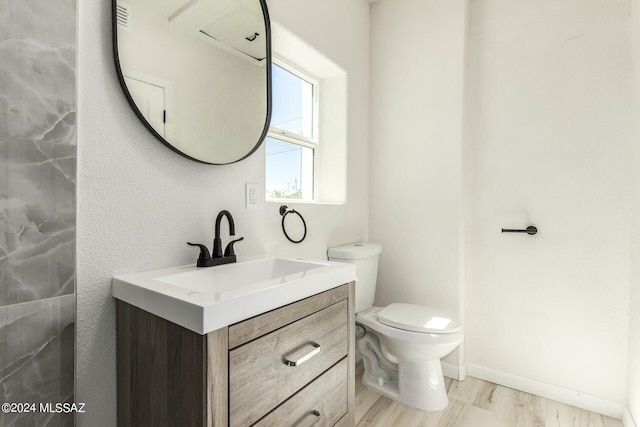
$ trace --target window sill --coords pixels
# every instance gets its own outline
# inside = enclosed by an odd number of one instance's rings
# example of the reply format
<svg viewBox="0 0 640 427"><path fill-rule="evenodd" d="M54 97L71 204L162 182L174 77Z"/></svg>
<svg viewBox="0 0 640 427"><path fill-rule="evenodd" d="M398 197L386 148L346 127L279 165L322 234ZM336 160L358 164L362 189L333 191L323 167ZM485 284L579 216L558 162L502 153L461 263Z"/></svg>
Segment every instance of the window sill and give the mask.
<svg viewBox="0 0 640 427"><path fill-rule="evenodd" d="M346 202L328 202L311 200L291 199L284 198L282 199L274 199L270 198L265 200L267 204L271 203L272 204L276 204L281 205L281 204L312 205L333 205L337 206L344 205Z"/></svg>

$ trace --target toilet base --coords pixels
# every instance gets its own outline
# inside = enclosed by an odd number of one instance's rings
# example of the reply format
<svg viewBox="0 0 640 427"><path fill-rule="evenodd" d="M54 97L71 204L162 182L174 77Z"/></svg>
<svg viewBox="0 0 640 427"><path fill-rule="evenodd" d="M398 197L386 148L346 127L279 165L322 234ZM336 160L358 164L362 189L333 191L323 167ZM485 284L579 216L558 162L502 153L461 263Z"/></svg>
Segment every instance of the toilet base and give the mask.
<svg viewBox="0 0 640 427"><path fill-rule="evenodd" d="M369 388L391 399L420 410L428 412L435 412L445 410L449 403L440 361L415 362L402 361L398 366L398 375L397 380L386 380L364 372L362 378L362 383Z"/></svg>
<svg viewBox="0 0 640 427"><path fill-rule="evenodd" d="M449 404L442 370L440 360L423 362L402 361L398 366L400 395L403 402L408 405L422 410L432 412L444 410Z"/></svg>

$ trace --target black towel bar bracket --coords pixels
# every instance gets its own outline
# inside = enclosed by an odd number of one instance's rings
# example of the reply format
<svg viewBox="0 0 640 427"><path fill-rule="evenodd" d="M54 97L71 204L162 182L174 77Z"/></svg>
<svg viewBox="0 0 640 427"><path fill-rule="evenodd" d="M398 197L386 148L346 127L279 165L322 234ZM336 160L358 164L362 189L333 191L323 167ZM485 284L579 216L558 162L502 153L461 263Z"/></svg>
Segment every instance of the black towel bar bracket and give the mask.
<svg viewBox="0 0 640 427"><path fill-rule="evenodd" d="M507 229L503 228L501 229L502 233L526 233L529 235L533 235L537 234L538 230L535 226L529 226L525 229Z"/></svg>

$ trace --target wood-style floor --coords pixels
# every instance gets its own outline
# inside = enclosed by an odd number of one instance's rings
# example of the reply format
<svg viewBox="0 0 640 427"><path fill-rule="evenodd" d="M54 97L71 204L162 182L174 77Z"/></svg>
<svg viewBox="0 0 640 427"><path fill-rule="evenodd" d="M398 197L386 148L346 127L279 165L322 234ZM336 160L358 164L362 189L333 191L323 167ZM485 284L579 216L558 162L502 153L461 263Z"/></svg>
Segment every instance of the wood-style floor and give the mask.
<svg viewBox="0 0 640 427"><path fill-rule="evenodd" d="M360 380L363 369L362 363L358 363L356 369L356 426L397 427L622 427L621 421L601 415L491 383L467 376L465 380L461 382L445 378L450 403L446 410L434 413L426 413L395 402L363 386Z"/></svg>

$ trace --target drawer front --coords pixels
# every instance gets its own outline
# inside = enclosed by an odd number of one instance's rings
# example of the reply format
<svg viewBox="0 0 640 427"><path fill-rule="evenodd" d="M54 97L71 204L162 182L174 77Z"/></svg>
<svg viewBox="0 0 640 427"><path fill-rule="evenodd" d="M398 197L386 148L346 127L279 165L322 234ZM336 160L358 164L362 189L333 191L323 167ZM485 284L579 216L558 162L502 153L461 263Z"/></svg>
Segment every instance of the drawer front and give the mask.
<svg viewBox="0 0 640 427"><path fill-rule="evenodd" d="M343 285L285 306L229 326L229 350L255 339L332 305L348 298L348 287Z"/></svg>
<svg viewBox="0 0 640 427"><path fill-rule="evenodd" d="M347 412L348 380L347 357L319 377L257 423L254 427L283 427L294 426L305 427L309 426L320 427L331 427Z"/></svg>
<svg viewBox="0 0 640 427"><path fill-rule="evenodd" d="M233 350L229 352L229 408L231 426L246 426L255 422L347 355L348 349L348 304L344 300Z"/></svg>

